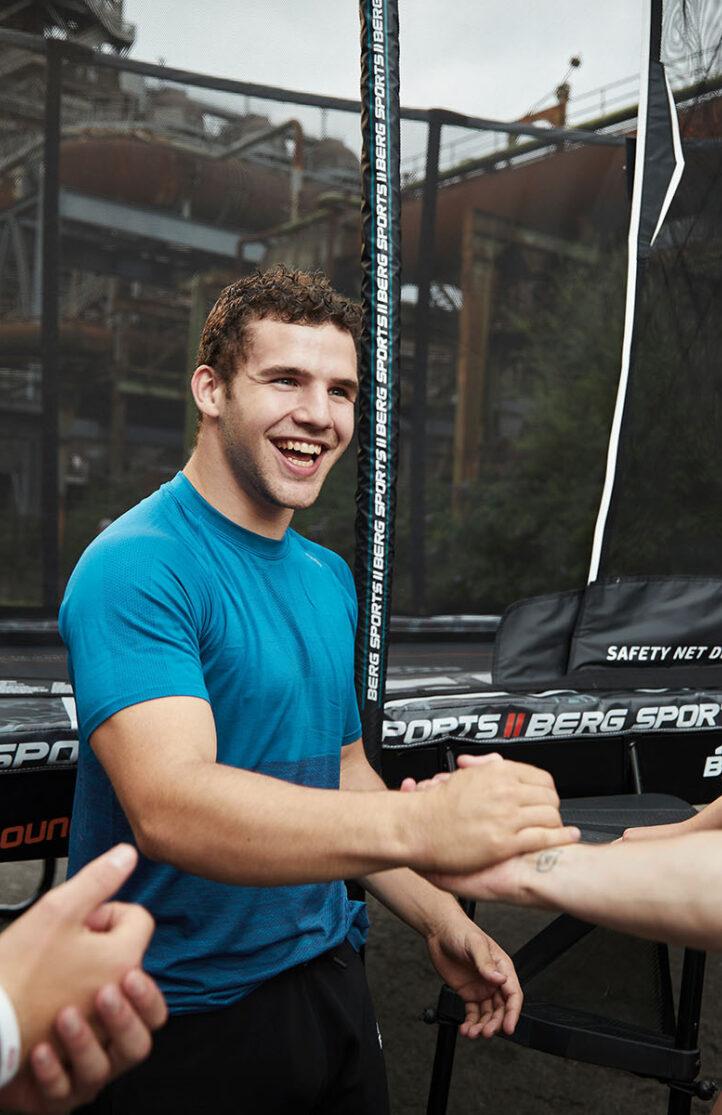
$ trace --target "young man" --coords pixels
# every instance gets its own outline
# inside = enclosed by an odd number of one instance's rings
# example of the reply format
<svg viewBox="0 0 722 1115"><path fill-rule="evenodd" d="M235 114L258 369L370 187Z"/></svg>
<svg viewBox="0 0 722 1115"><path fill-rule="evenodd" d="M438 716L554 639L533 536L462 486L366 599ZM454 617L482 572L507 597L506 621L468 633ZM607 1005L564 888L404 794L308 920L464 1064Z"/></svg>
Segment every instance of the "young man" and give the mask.
<svg viewBox="0 0 722 1115"><path fill-rule="evenodd" d="M522 997L509 958L443 894L407 869L469 870L511 854L575 838L561 826L556 793L546 773L512 763L459 773L434 796L389 793L365 759L352 677L356 599L350 571L339 557L290 530L294 510L310 506L353 435L359 308L334 292L325 279L280 268L236 282L222 293L204 328L192 389L201 418L197 447L182 473L103 532L86 551L69 583L60 618L76 693L82 742L71 844L73 870L118 838L137 841L142 859L128 894L152 911L158 926L147 964L166 994L172 1016L146 1065L112 1086L92 1110L134 1115L311 1112L382 1115L387 1108L385 1080L375 1021L357 951L367 926L363 904L348 901L342 879L361 876L366 887L424 935L438 972L466 999L468 1035L513 1029Z"/></svg>

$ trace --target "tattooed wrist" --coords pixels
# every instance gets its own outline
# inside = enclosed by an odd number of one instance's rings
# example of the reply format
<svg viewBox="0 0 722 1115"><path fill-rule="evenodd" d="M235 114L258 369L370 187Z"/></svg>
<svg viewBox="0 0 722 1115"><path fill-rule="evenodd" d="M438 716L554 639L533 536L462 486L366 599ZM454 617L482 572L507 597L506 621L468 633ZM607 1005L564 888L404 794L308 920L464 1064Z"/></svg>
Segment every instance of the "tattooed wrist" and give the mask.
<svg viewBox="0 0 722 1115"><path fill-rule="evenodd" d="M547 873L553 870L562 855L562 849L549 849L539 853L536 859L535 868L538 873Z"/></svg>

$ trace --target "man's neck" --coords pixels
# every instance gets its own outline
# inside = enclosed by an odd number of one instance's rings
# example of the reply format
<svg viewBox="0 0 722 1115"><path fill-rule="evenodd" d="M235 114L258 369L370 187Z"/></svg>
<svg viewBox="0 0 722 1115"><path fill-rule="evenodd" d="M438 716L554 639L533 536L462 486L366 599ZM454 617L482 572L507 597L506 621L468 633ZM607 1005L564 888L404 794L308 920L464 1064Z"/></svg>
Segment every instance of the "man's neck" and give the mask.
<svg viewBox="0 0 722 1115"><path fill-rule="evenodd" d="M219 512L240 526L252 532L271 539L281 539L293 518L293 510L254 501L237 483L233 474L224 461L209 460L205 454L196 449L184 467L183 473L200 495Z"/></svg>

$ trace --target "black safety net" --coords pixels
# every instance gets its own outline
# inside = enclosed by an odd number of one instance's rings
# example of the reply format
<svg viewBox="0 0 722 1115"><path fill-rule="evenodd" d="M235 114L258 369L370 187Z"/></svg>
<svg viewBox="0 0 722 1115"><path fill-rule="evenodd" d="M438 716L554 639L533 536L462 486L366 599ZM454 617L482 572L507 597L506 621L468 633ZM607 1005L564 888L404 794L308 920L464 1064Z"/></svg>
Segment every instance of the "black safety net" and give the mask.
<svg viewBox="0 0 722 1115"><path fill-rule="evenodd" d="M652 26L648 123L645 160L647 171L638 240L638 274L627 295L635 301L629 373L616 468L599 569L601 577L636 575L722 575L722 522L717 510L722 500L722 364L722 100L722 10L710 0L665 0L661 7L661 39ZM669 100L665 77L673 93L679 126L678 153L685 162L674 193L675 138L663 117ZM673 196L665 215L658 207L668 190Z"/></svg>
<svg viewBox="0 0 722 1115"><path fill-rule="evenodd" d="M442 129L434 241L425 237L422 220L425 167L419 157L401 163L404 174L402 417L395 610L415 614L500 612L514 600L537 593L573 588L584 582L604 471L605 450L614 402L623 332L625 255L629 208L624 130L635 125L634 89L626 123L604 133L604 145L576 140L558 144L530 137L444 125ZM413 405L419 373L417 298L424 267L430 272L427 382L421 406ZM424 474L424 504L419 502L419 455ZM420 438L424 453L414 455L414 439Z"/></svg>

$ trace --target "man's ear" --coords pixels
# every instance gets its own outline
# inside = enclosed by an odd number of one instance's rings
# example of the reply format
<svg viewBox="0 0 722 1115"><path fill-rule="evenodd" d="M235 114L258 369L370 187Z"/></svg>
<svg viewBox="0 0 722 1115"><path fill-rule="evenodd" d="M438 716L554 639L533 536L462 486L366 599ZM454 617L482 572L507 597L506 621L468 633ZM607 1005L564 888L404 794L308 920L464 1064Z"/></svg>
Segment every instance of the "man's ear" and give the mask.
<svg viewBox="0 0 722 1115"><path fill-rule="evenodd" d="M219 416L221 400L225 395L225 385L221 380L212 366L204 364L196 368L192 376L190 386L197 408L202 414L215 419Z"/></svg>

